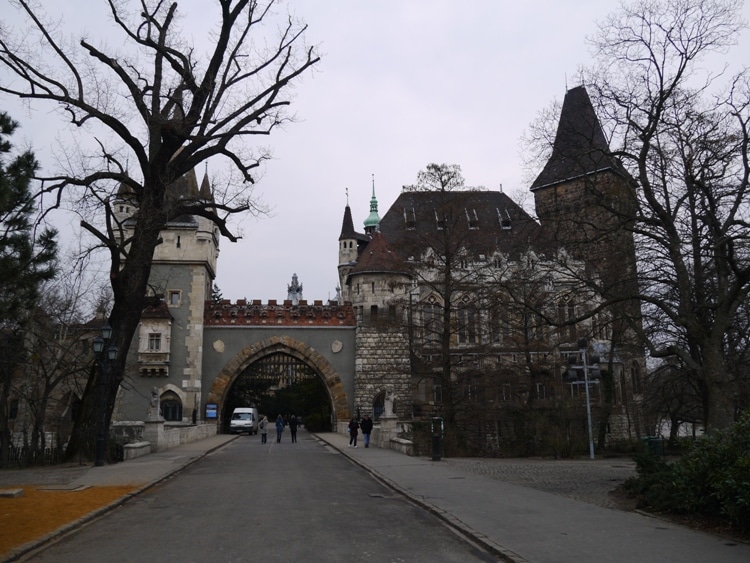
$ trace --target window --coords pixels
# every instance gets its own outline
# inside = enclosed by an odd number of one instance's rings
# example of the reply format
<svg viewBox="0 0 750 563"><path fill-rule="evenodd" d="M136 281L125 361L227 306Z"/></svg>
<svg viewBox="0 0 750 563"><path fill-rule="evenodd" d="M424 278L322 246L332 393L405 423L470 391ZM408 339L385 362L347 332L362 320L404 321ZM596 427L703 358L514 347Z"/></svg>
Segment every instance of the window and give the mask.
<svg viewBox="0 0 750 563"><path fill-rule="evenodd" d="M477 326L476 319L476 310L474 306L470 304L460 304L458 311L458 335L459 343L476 343L476 330Z"/></svg>
<svg viewBox="0 0 750 563"><path fill-rule="evenodd" d="M169 291L169 305L172 306L178 306L180 305L181 297L181 292L177 290L171 290L173 291Z"/></svg>
<svg viewBox="0 0 750 563"><path fill-rule="evenodd" d="M511 386L509 383L505 383L503 384L502 385L502 400L505 401L510 401L512 398L512 393Z"/></svg>
<svg viewBox="0 0 750 563"><path fill-rule="evenodd" d="M156 352L161 350L161 333L149 333L148 350L151 352Z"/></svg>
<svg viewBox="0 0 750 563"><path fill-rule="evenodd" d="M181 238L179 234L176 239L176 247L179 248L181 247Z"/></svg>
<svg viewBox="0 0 750 563"><path fill-rule="evenodd" d="M489 330L489 338L492 343L499 343L501 340L501 327L502 325L500 312L496 309L492 309L489 313L490 317Z"/></svg>
<svg viewBox="0 0 750 563"><path fill-rule="evenodd" d="M445 214L442 214L442 217L438 215L438 211L435 211L435 217L438 231L439 230L443 230L446 228L446 224L447 222Z"/></svg>
<svg viewBox="0 0 750 563"><path fill-rule="evenodd" d="M442 311L440 306L435 303L426 303L423 307L423 317L424 339L426 343L435 343L439 342L442 331Z"/></svg>
<svg viewBox="0 0 750 563"><path fill-rule="evenodd" d="M540 382L538 382L534 385L536 385L536 397L539 399L546 399L547 397L546 387L544 383Z"/></svg>
<svg viewBox="0 0 750 563"><path fill-rule="evenodd" d="M182 421L182 405L178 398L169 397L161 401L160 405L161 414L165 421Z"/></svg>
<svg viewBox="0 0 750 563"><path fill-rule="evenodd" d="M416 230L416 221L415 212L413 208L411 209L404 209L404 218L407 230Z"/></svg>
<svg viewBox="0 0 750 563"><path fill-rule="evenodd" d="M478 230L478 217L475 209L469 210L465 208L466 218L467 216L468 225L470 230Z"/></svg>
<svg viewBox="0 0 750 563"><path fill-rule="evenodd" d="M371 322L376 322L378 318L378 306L373 304L370 308L370 312Z"/></svg>
<svg viewBox="0 0 750 563"><path fill-rule="evenodd" d="M433 388L433 399L435 404L439 404L442 403L442 386L440 385L434 385Z"/></svg>

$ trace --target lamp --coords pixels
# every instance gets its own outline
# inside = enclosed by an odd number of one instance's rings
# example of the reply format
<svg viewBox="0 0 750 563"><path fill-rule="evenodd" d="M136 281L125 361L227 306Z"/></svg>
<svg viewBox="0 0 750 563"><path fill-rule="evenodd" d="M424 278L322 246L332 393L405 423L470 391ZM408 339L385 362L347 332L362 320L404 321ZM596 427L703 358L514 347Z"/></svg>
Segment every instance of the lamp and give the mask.
<svg viewBox="0 0 750 563"><path fill-rule="evenodd" d="M109 324L105 324L101 329L101 336L95 337L92 343L92 347L96 357L96 364L99 370L97 415L97 427L96 450L95 466L103 466L105 462L106 428L106 409L109 372L110 363L116 360L118 355L118 347L114 344L109 343L111 339L113 331Z"/></svg>

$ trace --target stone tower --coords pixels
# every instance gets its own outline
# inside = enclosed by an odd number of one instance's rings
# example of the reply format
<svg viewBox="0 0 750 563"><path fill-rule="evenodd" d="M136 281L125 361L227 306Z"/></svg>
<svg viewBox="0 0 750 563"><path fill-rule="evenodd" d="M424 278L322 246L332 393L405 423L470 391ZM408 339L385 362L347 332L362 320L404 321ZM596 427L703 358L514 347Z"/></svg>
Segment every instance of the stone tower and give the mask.
<svg viewBox="0 0 750 563"><path fill-rule="evenodd" d="M338 286L341 290L340 299L344 302L351 301L351 296L346 285L347 276L355 264L362 249L366 246L370 239L368 235L356 232L354 227L351 210L349 203L347 194L347 203L345 208L339 240L338 265L339 284Z"/></svg>
<svg viewBox="0 0 750 563"><path fill-rule="evenodd" d="M586 89L581 85L566 92L551 157L531 187L535 197L536 210L546 236L569 254L587 264L587 271L598 284L598 293L611 304L606 317L597 319L588 341L599 339L605 350L614 349L611 357L620 368L612 367L615 384L623 385L639 402L641 388L641 380L645 367L639 336L641 313L637 282L635 246L631 228L635 199L634 182L619 161L613 156ZM564 306L576 308L576 317L585 314L586 303L575 303L571 301ZM563 344L574 348L574 341ZM635 413L636 426L640 417Z"/></svg>
<svg viewBox="0 0 750 563"><path fill-rule="evenodd" d="M152 388L157 388L162 405L169 406L169 419L189 422L193 417L200 418L203 341L203 322L205 302L210 299L219 253L219 235L217 227L209 220L201 216L185 215L171 220L162 232L162 243L155 248L149 284L152 303L143 313L136 340L131 347L126 372L128 382L137 392L122 393L118 400L118 419L123 420L141 420L146 416L141 397L149 396ZM191 171L169 187L171 197L214 202L207 173L199 186L195 172ZM121 188L114 203L118 221L123 221L126 236L132 232L133 222L127 219L137 214L137 205L127 188Z"/></svg>

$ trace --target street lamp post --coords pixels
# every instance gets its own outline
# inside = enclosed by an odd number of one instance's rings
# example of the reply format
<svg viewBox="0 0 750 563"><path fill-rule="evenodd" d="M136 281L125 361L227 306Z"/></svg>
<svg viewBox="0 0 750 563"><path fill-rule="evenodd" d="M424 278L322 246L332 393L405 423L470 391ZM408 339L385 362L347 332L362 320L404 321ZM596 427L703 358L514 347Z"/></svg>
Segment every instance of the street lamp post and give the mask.
<svg viewBox="0 0 750 563"><path fill-rule="evenodd" d="M579 351L581 354L583 362L582 366L571 366L574 368L583 368L585 389L587 420L587 425L589 441L589 447L590 459L595 459L592 422L591 407L589 384L589 371L588 366L589 362L588 353L588 342L586 338L581 338L578 342ZM591 356L592 363L598 363L599 361L598 356Z"/></svg>
<svg viewBox="0 0 750 563"><path fill-rule="evenodd" d="M117 359L118 349L115 344L110 343L112 335L112 328L106 323L101 330L101 336L95 338L93 342L93 350L96 356L96 362L98 369L98 378L97 425L96 452L95 466L103 466L105 462L106 428L106 411L109 371L109 364L113 361Z"/></svg>

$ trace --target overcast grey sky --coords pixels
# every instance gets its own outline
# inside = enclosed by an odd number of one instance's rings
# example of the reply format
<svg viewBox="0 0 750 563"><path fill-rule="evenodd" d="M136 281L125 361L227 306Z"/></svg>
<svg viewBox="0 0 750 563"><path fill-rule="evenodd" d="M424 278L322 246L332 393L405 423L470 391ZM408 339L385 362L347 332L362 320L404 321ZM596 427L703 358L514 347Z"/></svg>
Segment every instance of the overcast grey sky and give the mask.
<svg viewBox="0 0 750 563"><path fill-rule="evenodd" d="M521 164L519 138L540 111L576 84L577 68L592 61L584 38L596 31L595 23L620 5L615 0L538 0L524 3L499 0L381 0L375 3L353 0L300 0L292 2L294 13L309 24L307 42L319 46L322 58L315 72L297 85L293 109L299 121L279 130L267 140L275 153L255 191L272 210L271 217L241 221L243 239L237 244L222 240L217 283L226 299L284 299L293 272L304 285L304 297L309 300L333 298L337 282L338 239L348 190L356 230L363 231L363 220L368 216L373 174L381 218L398 195L403 185L414 183L418 172L433 162L460 165L468 185L513 192L528 190ZM57 5L67 6L65 19L90 28L102 25L92 4L103 4L102 0L58 0ZM179 9L191 15L185 20L186 33L205 22L214 5L207 0L181 0ZM44 164L45 144L54 142L54 135L37 138L41 125L23 114L11 113L24 128ZM743 34L743 44L732 51L736 58L748 52L748 33ZM743 15L750 20L747 4Z"/></svg>

